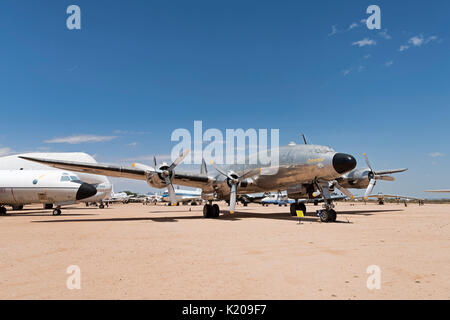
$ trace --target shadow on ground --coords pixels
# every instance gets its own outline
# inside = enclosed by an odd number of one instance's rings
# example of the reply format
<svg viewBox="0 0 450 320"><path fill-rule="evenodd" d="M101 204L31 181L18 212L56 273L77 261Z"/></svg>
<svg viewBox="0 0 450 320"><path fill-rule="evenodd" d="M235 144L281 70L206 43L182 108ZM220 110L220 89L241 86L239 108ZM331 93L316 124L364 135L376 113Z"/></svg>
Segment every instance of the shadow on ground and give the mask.
<svg viewBox="0 0 450 320"><path fill-rule="evenodd" d="M174 216L154 217L137 217L115 218L104 218L82 219L66 219L39 221L32 221L39 223L53 223L76 222L113 222L136 221L168 222L176 222L184 220L203 220L204 218L200 211L198 211L199 215L195 216L190 215L188 216L178 215ZM288 213L253 213L242 211L232 215L227 211L222 210L220 218L210 219L217 221L237 221L250 218L259 219L267 219L287 221L296 221L297 217L293 217ZM400 212L404 210L356 210L354 211L346 211L338 212L338 220L336 223L352 223L339 218L340 215L358 215L369 216L377 213L396 212ZM306 215L301 221L306 222L321 222L314 211ZM164 211L152 211L148 214L161 213L171 214L170 212ZM172 212L178 214L181 212Z"/></svg>

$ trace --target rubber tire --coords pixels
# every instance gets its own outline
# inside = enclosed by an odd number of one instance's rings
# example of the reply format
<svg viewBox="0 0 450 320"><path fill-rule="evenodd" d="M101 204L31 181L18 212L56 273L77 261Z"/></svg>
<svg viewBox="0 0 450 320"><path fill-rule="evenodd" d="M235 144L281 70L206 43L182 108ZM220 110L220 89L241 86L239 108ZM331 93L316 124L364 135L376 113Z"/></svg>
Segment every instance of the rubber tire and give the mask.
<svg viewBox="0 0 450 320"><path fill-rule="evenodd" d="M59 215L61 213L57 211L60 211L58 209L54 209L52 214L55 216Z"/></svg>
<svg viewBox="0 0 450 320"><path fill-rule="evenodd" d="M306 215L307 211L306 205L303 203L299 203L301 204L298 204L299 209L297 209L303 211L303 214Z"/></svg>
<svg viewBox="0 0 450 320"><path fill-rule="evenodd" d="M0 207L0 215L6 215L7 211L8 210L4 207Z"/></svg>
<svg viewBox="0 0 450 320"><path fill-rule="evenodd" d="M291 216L297 216L296 210L297 211L299 207L298 206L296 203L292 203L294 204L291 204L290 208L290 212Z"/></svg>
<svg viewBox="0 0 450 320"><path fill-rule="evenodd" d="M329 212L329 221L332 222L336 222L337 216L337 214L335 210L331 209Z"/></svg>
<svg viewBox="0 0 450 320"><path fill-rule="evenodd" d="M100 209L104 209L105 206L102 204L100 204L99 207Z"/></svg>
<svg viewBox="0 0 450 320"><path fill-rule="evenodd" d="M337 218L337 214L335 210L331 209L327 211L323 211L321 216L320 217L321 222L325 222L326 223L331 222L335 222Z"/></svg>
<svg viewBox="0 0 450 320"><path fill-rule="evenodd" d="M323 210L320 216L320 221L326 223L330 222L329 221L329 216L328 211Z"/></svg>
<svg viewBox="0 0 450 320"><path fill-rule="evenodd" d="M212 206L208 204L206 204L205 206L204 204L203 210L203 214L204 218L210 218L212 213Z"/></svg>
<svg viewBox="0 0 450 320"><path fill-rule="evenodd" d="M212 212L212 217L214 218L218 218L220 214L220 209L218 205L216 204L214 204L211 209L213 210L211 210Z"/></svg>

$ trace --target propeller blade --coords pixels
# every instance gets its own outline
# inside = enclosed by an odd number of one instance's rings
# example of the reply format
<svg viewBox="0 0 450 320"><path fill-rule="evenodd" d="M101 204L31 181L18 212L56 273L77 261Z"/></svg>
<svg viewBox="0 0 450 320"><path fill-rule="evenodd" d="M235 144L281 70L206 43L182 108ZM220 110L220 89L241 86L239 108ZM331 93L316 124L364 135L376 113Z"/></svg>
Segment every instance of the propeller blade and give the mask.
<svg viewBox="0 0 450 320"><path fill-rule="evenodd" d="M188 154L191 151L188 149L186 150L181 154L180 155L172 164L169 168L169 170L173 170L176 166L180 164Z"/></svg>
<svg viewBox="0 0 450 320"><path fill-rule="evenodd" d="M374 179L378 180L389 181L395 181L395 178L390 176L378 175L376 175L375 174Z"/></svg>
<svg viewBox="0 0 450 320"><path fill-rule="evenodd" d="M367 198L371 193L372 192L374 187L376 183L376 180L375 179L371 179L368 187L366 190L364 197L364 200L367 200Z"/></svg>
<svg viewBox="0 0 450 320"><path fill-rule="evenodd" d="M167 175L164 180L167 187L171 204L173 205L177 203L177 199L174 188L169 177Z"/></svg>
<svg viewBox="0 0 450 320"><path fill-rule="evenodd" d="M215 165L213 161L211 159L210 163L211 167L212 165L214 169L224 176L228 178L231 178L232 179L228 174Z"/></svg>
<svg viewBox="0 0 450 320"><path fill-rule="evenodd" d="M351 199L354 199L354 195L347 189L343 187L337 182L335 182L335 185L340 191L341 192L345 195Z"/></svg>
<svg viewBox="0 0 450 320"><path fill-rule="evenodd" d="M149 171L154 171L154 168L151 167L144 164L138 163L133 163L132 166L133 167L135 168L144 170Z"/></svg>
<svg viewBox="0 0 450 320"><path fill-rule="evenodd" d="M157 168L157 161L155 156L153 157L155 169Z"/></svg>
<svg viewBox="0 0 450 320"><path fill-rule="evenodd" d="M399 173L404 172L408 170L407 168L402 168L404 169L396 169L390 170L378 171L377 174L382 175L397 173Z"/></svg>
<svg viewBox="0 0 450 320"><path fill-rule="evenodd" d="M363 153L363 155L365 159L366 163L371 171L375 174L375 172L372 167L366 154L367 153Z"/></svg>
<svg viewBox="0 0 450 320"><path fill-rule="evenodd" d="M258 169L253 169L244 174L237 179L240 181L245 180L247 178L252 177L261 173L261 168L256 168Z"/></svg>
<svg viewBox="0 0 450 320"><path fill-rule="evenodd" d="M234 214L235 212L236 201L237 193L237 184L233 183L231 186L230 200L230 204L229 211L230 209L230 214Z"/></svg>

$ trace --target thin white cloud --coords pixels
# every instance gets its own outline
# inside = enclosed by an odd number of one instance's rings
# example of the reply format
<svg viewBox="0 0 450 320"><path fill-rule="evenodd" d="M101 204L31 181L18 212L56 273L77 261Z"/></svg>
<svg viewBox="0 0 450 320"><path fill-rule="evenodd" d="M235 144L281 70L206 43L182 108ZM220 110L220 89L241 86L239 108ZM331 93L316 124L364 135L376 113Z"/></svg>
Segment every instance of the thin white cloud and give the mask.
<svg viewBox="0 0 450 320"><path fill-rule="evenodd" d="M363 56L364 59L368 59L371 58L371 54L367 54Z"/></svg>
<svg viewBox="0 0 450 320"><path fill-rule="evenodd" d="M422 33L420 35L412 37L408 40L407 44L401 45L399 49L400 52L404 51L412 47L420 47L431 42L439 42L439 38L438 37L434 35L427 38L424 37Z"/></svg>
<svg viewBox="0 0 450 320"><path fill-rule="evenodd" d="M93 143L108 142L117 138L117 136L107 136L87 135L72 135L74 136L62 137L56 138L44 141L46 143L61 143L74 144L89 143Z"/></svg>
<svg viewBox="0 0 450 320"><path fill-rule="evenodd" d="M136 142L131 142L133 143L129 143L128 146L133 147L135 147L139 144Z"/></svg>
<svg viewBox="0 0 450 320"><path fill-rule="evenodd" d="M377 44L376 43L376 41L368 38L364 38L364 39L357 41L353 42L352 45L356 45L360 47L368 46Z"/></svg>
<svg viewBox="0 0 450 320"><path fill-rule="evenodd" d="M345 77L346 76L352 71L348 69L344 70L343 69L342 73Z"/></svg>
<svg viewBox="0 0 450 320"><path fill-rule="evenodd" d="M429 153L428 155L433 158L443 157L446 156L442 153L438 152L432 152L434 153Z"/></svg>
<svg viewBox="0 0 450 320"><path fill-rule="evenodd" d="M333 25L332 28L332 30L330 34L328 34L328 36L332 36L336 34L338 32L337 29L336 25Z"/></svg>
<svg viewBox="0 0 450 320"><path fill-rule="evenodd" d="M418 35L420 36L415 36L409 39L408 43L414 46L420 46L424 43L425 39L424 41L423 35Z"/></svg>
<svg viewBox="0 0 450 320"><path fill-rule="evenodd" d="M348 30L351 30L358 27L358 23L354 22L349 26Z"/></svg>
<svg viewBox="0 0 450 320"><path fill-rule="evenodd" d="M379 33L380 36L387 40L390 40L392 37L387 33L387 29L384 30L380 32Z"/></svg>
<svg viewBox="0 0 450 320"><path fill-rule="evenodd" d="M388 67L392 66L394 62L391 60L392 61L387 61L385 64L386 67Z"/></svg>

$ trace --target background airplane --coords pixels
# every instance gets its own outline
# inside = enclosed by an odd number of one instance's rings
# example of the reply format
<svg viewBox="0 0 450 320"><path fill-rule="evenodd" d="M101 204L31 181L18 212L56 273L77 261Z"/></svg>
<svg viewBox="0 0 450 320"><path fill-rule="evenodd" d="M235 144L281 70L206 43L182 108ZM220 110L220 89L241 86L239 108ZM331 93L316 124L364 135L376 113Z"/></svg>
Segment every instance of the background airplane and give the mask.
<svg viewBox="0 0 450 320"><path fill-rule="evenodd" d="M27 204L39 203L46 204L54 204L57 206L53 212L53 215L61 215L61 205L73 204L78 201L91 197L97 193L96 188L92 185L81 181L79 177L72 173L64 173L58 170L0 170L0 214L5 215L7 211L5 205L18 207L22 207Z"/></svg>
<svg viewBox="0 0 450 320"><path fill-rule="evenodd" d="M386 199L391 199L396 201L399 203L400 201L407 202L414 201L418 201L420 205L424 203L424 199L421 199L412 197L396 195L392 195L379 193L375 195L370 195L366 197L359 198L365 200L368 198L376 198L379 205L384 205Z"/></svg>
<svg viewBox="0 0 450 320"><path fill-rule="evenodd" d="M187 189L175 188L176 203L179 204L179 203L186 204L190 203L191 205L195 205L202 202L203 201L201 197L202 190L200 189L191 190ZM170 195L168 190L164 191L161 196L161 201L164 202L171 202Z"/></svg>
<svg viewBox="0 0 450 320"><path fill-rule="evenodd" d="M0 157L0 170L55 170L62 172L60 169L53 168L43 164L27 161L19 157L23 156L48 157L53 159L64 160L69 160L80 161L88 163L97 163L95 159L88 154L80 152L69 152L65 153L26 153ZM90 174L88 173L80 172L76 174L81 181L94 185L97 189L97 193L91 197L84 199L80 202L93 203L100 203L100 208L103 208L102 201L109 196L112 190L112 185L106 176ZM49 209L54 205L52 203L44 204L44 208ZM64 172L68 172L66 169Z"/></svg>

